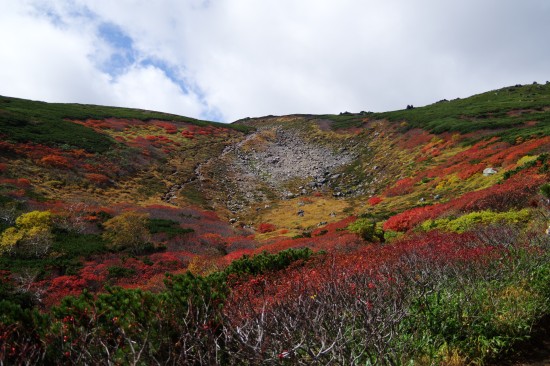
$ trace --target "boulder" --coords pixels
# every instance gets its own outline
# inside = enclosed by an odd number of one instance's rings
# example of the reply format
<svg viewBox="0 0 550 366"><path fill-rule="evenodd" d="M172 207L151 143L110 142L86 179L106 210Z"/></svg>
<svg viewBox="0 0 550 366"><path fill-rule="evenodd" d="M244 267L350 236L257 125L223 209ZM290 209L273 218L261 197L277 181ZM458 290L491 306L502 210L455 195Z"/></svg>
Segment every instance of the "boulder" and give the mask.
<svg viewBox="0 0 550 366"><path fill-rule="evenodd" d="M487 168L483 170L483 175L485 176L489 176L497 173L497 172L494 168L490 167Z"/></svg>

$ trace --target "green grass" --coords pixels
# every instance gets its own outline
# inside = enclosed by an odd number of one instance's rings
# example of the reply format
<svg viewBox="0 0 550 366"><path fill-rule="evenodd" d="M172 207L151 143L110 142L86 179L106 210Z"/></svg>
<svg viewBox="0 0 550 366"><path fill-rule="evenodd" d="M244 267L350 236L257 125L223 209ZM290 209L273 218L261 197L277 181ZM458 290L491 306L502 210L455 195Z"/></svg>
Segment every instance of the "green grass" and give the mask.
<svg viewBox="0 0 550 366"><path fill-rule="evenodd" d="M104 253L108 251L103 240L100 235L90 234L81 234L69 232L56 231L54 234L54 241L50 250L50 254L43 258L21 258L6 256L0 256L0 270L8 270L15 273L26 271L30 271L36 273L40 276L47 274L50 270L54 269L64 274L75 274L81 266L80 262L81 258L87 258L95 254Z"/></svg>
<svg viewBox="0 0 550 366"><path fill-rule="evenodd" d="M154 218L149 220L148 228L151 234L162 233L167 234L170 238L195 231L193 229L183 228L180 227L178 222L176 221L164 219L156 219Z"/></svg>
<svg viewBox="0 0 550 366"><path fill-rule="evenodd" d="M114 140L91 129L65 120L70 115L64 114L62 108L54 108L48 104L1 97L0 102L0 134L6 135L8 140L22 143L27 142L58 146L66 146L70 148L81 148L91 152L103 153L116 144Z"/></svg>
<svg viewBox="0 0 550 366"><path fill-rule="evenodd" d="M544 110L550 106L550 84L545 85L531 85L508 87L472 96L468 98L442 101L423 107L380 113L374 113L346 115L326 115L318 117L333 120L332 128L336 129L360 126L364 118L375 120L387 119L392 122L407 122L405 128L422 128L434 133L452 132L463 133L473 132L484 129L493 130L496 135L501 136L504 140L513 141L518 137L527 138L533 136L545 136L550 134L550 111ZM519 110L523 112L518 115L510 115L509 112ZM527 121L538 122L533 126L524 126Z"/></svg>
<svg viewBox="0 0 550 366"><path fill-rule="evenodd" d="M108 277L109 279L120 278L125 278L130 277L136 274L136 270L132 268L128 268L119 266L110 266L112 267L108 267Z"/></svg>
<svg viewBox="0 0 550 366"><path fill-rule="evenodd" d="M32 142L51 145L63 146L71 148L82 148L92 152L102 153L108 150L116 144L114 140L87 127L70 122L69 120L104 119L112 117L130 119L137 119L146 121L154 119L170 121L185 122L200 126L210 126L230 128L243 132L249 132L251 128L236 124L228 124L206 121L159 112L136 109L77 104L48 103L0 96L0 134L6 135L8 139L18 142Z"/></svg>
<svg viewBox="0 0 550 366"><path fill-rule="evenodd" d="M70 258L81 257L88 257L95 254L103 253L108 251L104 241L100 235L90 234L81 234L70 232L55 232L55 240L53 245L51 251L60 253L65 256Z"/></svg>

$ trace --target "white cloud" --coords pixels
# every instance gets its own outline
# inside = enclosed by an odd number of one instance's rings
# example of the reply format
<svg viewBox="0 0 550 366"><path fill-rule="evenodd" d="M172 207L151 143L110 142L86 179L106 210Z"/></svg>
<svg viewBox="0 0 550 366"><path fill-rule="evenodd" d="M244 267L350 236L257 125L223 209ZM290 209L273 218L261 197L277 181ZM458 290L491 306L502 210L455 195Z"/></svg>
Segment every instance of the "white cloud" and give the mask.
<svg viewBox="0 0 550 366"><path fill-rule="evenodd" d="M174 110L174 106L177 106L175 112L182 114L193 116L200 116L202 107L200 102L195 95L186 95L182 94L180 88L164 74L163 70L150 66L145 67L133 67L124 74L116 79L111 85L113 93L112 94L115 104L123 104L129 107L142 108L146 105L148 109L160 111L167 111Z"/></svg>
<svg viewBox="0 0 550 366"><path fill-rule="evenodd" d="M50 16L46 16L44 5L34 17L21 6L1 18L0 29L4 34L24 23L24 31L14 34L8 45L10 56L0 62L0 93L28 98L33 90L35 98L102 103L156 109L193 116L219 116L228 121L247 116L298 113L336 113L343 111L402 109L407 104L423 105L445 98L461 97L511 84L545 80L550 71L549 54L545 38L550 32L550 7L545 0L485 0L416 1L396 0L382 2L371 0L226 0L222 1L178 0L147 1L143 0L48 0ZM98 66L115 51L94 34L101 22L114 23L132 39L136 60L114 78L103 73ZM163 64L143 65L141 61L152 58ZM57 14L64 26L55 25L51 14Z"/></svg>
<svg viewBox="0 0 550 366"><path fill-rule="evenodd" d="M101 70L101 65L115 50L98 37L96 31L101 20L87 17L79 13L73 15L68 9L52 3L48 10L54 12L45 17L45 7L38 8L44 13L37 13L36 9L26 3L12 3L0 14L0 32L8 36L4 37L2 47L6 50L0 58L0 94L10 96L56 102L70 102L91 103L142 108L181 114L198 118L207 108L196 94L183 92L179 85L168 77L161 69L148 65L131 65L120 74L113 77ZM60 16L56 19L55 14Z"/></svg>
<svg viewBox="0 0 550 366"><path fill-rule="evenodd" d="M93 89L86 91L78 87L83 80L89 81L89 75L95 72L86 56L91 50L90 39L84 35L67 32L54 26L45 19L30 16L23 12L26 6L12 7L3 12L0 21L0 33L4 35L2 43L3 52L0 61L0 92L4 94L27 98L33 98L51 100L82 99L93 97Z"/></svg>

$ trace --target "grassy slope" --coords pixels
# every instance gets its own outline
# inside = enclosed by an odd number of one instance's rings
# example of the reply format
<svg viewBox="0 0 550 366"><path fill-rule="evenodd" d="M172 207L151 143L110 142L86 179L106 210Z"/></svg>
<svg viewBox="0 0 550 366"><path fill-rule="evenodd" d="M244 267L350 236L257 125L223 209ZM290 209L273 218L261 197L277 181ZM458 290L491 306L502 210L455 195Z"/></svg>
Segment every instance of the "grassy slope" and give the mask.
<svg viewBox="0 0 550 366"><path fill-rule="evenodd" d="M376 144L378 155L363 158L357 170L362 173L368 169L379 172L367 164L379 161L380 156L387 155L389 160L396 160L405 177L416 177L409 191L392 195L382 192L383 201L375 206L366 208L366 213L378 221L415 206L448 201L464 193L493 185L510 170L536 148L523 151L508 162L497 175L487 179L478 172L466 178L457 178L458 171L449 168L449 172L423 180L423 173L431 169L443 167L447 161L470 147L454 144L451 137L447 140L430 136L421 145L410 148L396 149L394 144L402 135L397 132L414 132L413 128L422 128L434 134L446 132L468 134L481 129L486 130L482 136L497 135L517 145L494 145L505 150L518 146L532 136L550 136L549 108L550 104L550 86L531 85L522 87L505 88L464 99L438 103L421 108L374 114L304 117L311 120L328 119L333 121L332 128L338 131L363 125L366 121L390 121L380 124L382 130ZM102 153L119 143L112 136L120 132L111 129L109 133L66 121L70 119L80 120L113 117L144 120L156 119L187 122L200 125L209 123L155 112L107 107L41 103L1 97L0 102L0 133L15 142L35 142L68 148L83 148L91 152ZM78 272L83 264L79 258L105 251L103 240L96 236L56 234L54 249L60 257L47 258L36 267L41 270L52 265L64 273ZM303 207L295 201L282 201L280 205L256 214L259 220L275 224L279 229L288 226L315 226L320 219L313 219L316 210L325 216L326 206L331 206L330 210L346 212L345 201L328 197L313 200L302 208L307 214L302 222L293 212ZM179 161L172 163L182 177L194 169L195 163L216 155L229 140L225 137L218 137L219 151L213 149L212 140L199 136L186 142L178 133L178 157L171 151L168 156ZM487 162L500 150L496 150L477 159L468 155L457 161L464 167ZM159 169L170 164L164 162L156 165L152 163L148 173L160 175L159 181L172 173L168 169L164 172ZM434 154L421 162L412 163L423 146L431 147L422 153L429 155L432 149L441 149L441 155ZM163 134L158 130L133 126L138 137ZM5 257L0 265L4 270L23 265ZM467 350L466 346L452 338L441 341L445 347L455 341L456 348ZM178 220L200 221L181 212L173 213ZM138 186L145 187L146 173L140 173ZM318 138L329 142L336 132L331 132ZM365 127L365 133L356 135L357 140L371 138ZM114 186L112 194L120 195L124 187ZM127 196L139 201L133 189L128 189ZM164 234L168 236L175 227L164 225ZM117 262L113 259L110 270L127 264ZM314 240L310 242L300 241L290 245L314 245ZM536 154L548 151L548 146L538 146ZM436 202L429 197L436 192L443 197ZM513 291L521 291L514 288L524 284L519 281L510 285ZM155 196L164 189L163 184L160 189L150 188ZM320 241L323 237L314 233L312 239ZM395 172L389 171L387 175L396 180ZM120 135L128 137L132 131L123 131ZM154 265L160 268L163 264L159 258ZM403 163L411 161L411 166L405 170ZM382 149L399 150L397 155ZM98 190L96 195L105 195L106 191ZM353 135L348 131L343 133L346 138ZM268 239L277 233L263 235ZM169 146L164 143L156 150ZM14 174L11 178L25 178ZM205 151L199 150L198 146L204 146ZM9 169L10 174L20 173ZM171 137L168 132L162 136ZM183 195L190 193L187 188ZM213 227L220 223L214 221ZM160 227L158 219L155 224Z"/></svg>
<svg viewBox="0 0 550 366"><path fill-rule="evenodd" d="M0 96L0 134L4 134L11 140L18 142L30 142L59 145L86 149L91 152L104 152L115 144L113 140L86 127L66 121L69 119L78 120L114 118L135 119L146 121L154 119L159 120L185 122L200 126L210 126L230 128L238 130L247 130L241 125L228 125L220 123L205 121L164 113L143 110L92 105L49 103Z"/></svg>
<svg viewBox="0 0 550 366"><path fill-rule="evenodd" d="M138 199L148 196L158 196L178 180L185 181L188 177L178 177L193 171L196 164L219 152L225 139L229 142L229 137L214 136L209 132L225 130L233 136L251 130L250 127L206 121L164 113L144 110L91 105L48 103L0 96L0 139L6 142L5 151L0 151L0 157L4 156L10 168L5 173L7 178L31 178L33 186L42 185L46 180L64 183L68 181L77 183L49 193L49 197L59 195L59 199L64 200L63 194L77 191L86 185L84 176L91 171L81 169L82 163L106 166L101 172L110 177L111 183L106 185L113 191L110 195L124 199L125 195ZM41 156L34 155L32 161L10 151L14 146L31 143L27 146L44 145L56 149L56 153L70 159L70 169L46 166L40 162ZM93 155L78 159L78 165L72 160L71 154L82 148ZM124 128L111 127L118 122L102 124L102 121L111 118L129 121ZM164 121L176 128L173 132L168 133L154 121ZM194 128L200 133L191 137L179 134ZM165 138L162 142L145 140L154 137ZM164 182L169 175L175 182ZM85 121L98 121L101 126ZM167 174L177 170L178 176ZM53 187L42 187L49 192ZM200 134L204 128L208 135Z"/></svg>
<svg viewBox="0 0 550 366"><path fill-rule="evenodd" d="M329 115L323 116L333 121L332 127L336 129L359 126L363 123L366 117L370 120L385 119L394 122L405 122L402 127L411 128L422 128L434 133L453 132L468 133L483 129L488 130L508 141L513 141L518 137L545 136L550 134L550 84L544 85L532 85L508 87L480 94L467 98L448 101L442 101L423 107L380 113Z"/></svg>
<svg viewBox="0 0 550 366"><path fill-rule="evenodd" d="M543 144L536 148L530 148L526 142L550 135L550 85L527 85L507 87L466 98L439 102L423 107L380 113L368 113L332 115L310 115L270 116L246 119L238 122L257 127L280 126L299 132L306 129L302 137L330 147L338 146L338 139L357 142L357 146L369 146L362 150L356 150L357 158L344 173L350 188L359 182L368 182L369 192L354 203L348 200L359 214L374 211L384 218L416 206L440 202L432 199L434 195L440 196L439 200L446 201L468 192L490 187L498 182L508 170L512 170L521 157L548 152L548 146ZM374 208L365 203L369 195L384 195L384 191L398 180L410 176L415 182L409 193L385 197L383 204ZM292 215L281 216L274 209L262 210L261 221L277 223L278 228L294 229L296 218ZM494 136L500 137L489 144L482 154L470 149L477 140L489 140ZM513 147L523 152L514 158L506 159L495 157ZM487 167L497 168L499 174L485 178L480 172ZM318 217L307 217L311 220L325 221L326 213L322 212ZM425 130L425 139L418 138L418 129ZM473 172L468 174L463 173L469 169ZM408 142L416 139L418 143Z"/></svg>

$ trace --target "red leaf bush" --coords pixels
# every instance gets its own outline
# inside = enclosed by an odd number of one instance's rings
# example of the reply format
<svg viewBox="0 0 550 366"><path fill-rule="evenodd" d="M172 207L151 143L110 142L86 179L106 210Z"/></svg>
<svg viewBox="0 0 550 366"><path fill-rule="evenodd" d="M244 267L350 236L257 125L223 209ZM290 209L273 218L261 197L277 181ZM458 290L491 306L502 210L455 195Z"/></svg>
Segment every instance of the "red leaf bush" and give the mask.
<svg viewBox="0 0 550 366"><path fill-rule="evenodd" d="M506 181L501 184L497 184L491 187L477 191L469 192L446 203L420 207L410 209L389 218L384 224L384 230L401 231L406 231L410 230L427 219L434 219L447 212L467 212L487 210L503 211L515 208L527 207L530 202L530 198L537 193L538 187L547 180L546 176L535 174L533 169L524 171L523 175L517 175Z"/></svg>
<svg viewBox="0 0 550 366"><path fill-rule="evenodd" d="M96 184L101 185L105 185L109 183L109 178L103 174L95 173L88 173L84 175L88 180Z"/></svg>
<svg viewBox="0 0 550 366"><path fill-rule="evenodd" d="M276 226L270 223L260 223L257 228L257 231L261 233L267 233L272 232L276 230Z"/></svg>
<svg viewBox="0 0 550 366"><path fill-rule="evenodd" d="M47 155L41 158L40 162L45 165L58 168L70 168L71 166L70 162L66 157L58 155L56 155L50 154L52 155Z"/></svg>
<svg viewBox="0 0 550 366"><path fill-rule="evenodd" d="M398 181L391 187L387 189L383 194L387 197L392 197L399 196L411 193L414 189L414 184L419 180L408 177L410 178L405 178Z"/></svg>
<svg viewBox="0 0 550 366"><path fill-rule="evenodd" d="M379 197L373 197L369 198L368 201L367 201L369 205L374 206L382 202L382 199Z"/></svg>

